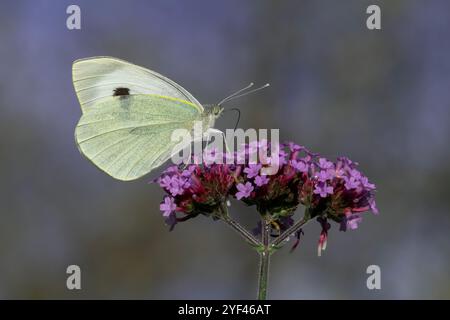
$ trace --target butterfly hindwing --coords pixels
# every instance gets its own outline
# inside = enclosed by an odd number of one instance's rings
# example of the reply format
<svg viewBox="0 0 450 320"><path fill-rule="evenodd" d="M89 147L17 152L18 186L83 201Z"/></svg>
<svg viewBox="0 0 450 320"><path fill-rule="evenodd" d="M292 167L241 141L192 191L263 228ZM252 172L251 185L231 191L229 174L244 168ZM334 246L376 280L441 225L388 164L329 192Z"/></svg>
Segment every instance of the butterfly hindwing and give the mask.
<svg viewBox="0 0 450 320"><path fill-rule="evenodd" d="M173 131L181 128L191 131L195 121L200 120L202 115L195 104L180 99L149 94L151 95L135 95L117 96L101 99L83 114L75 130L75 138L80 151L99 168L115 178L121 180L132 180L141 177L168 160L173 153L173 149L179 142L170 140Z"/></svg>

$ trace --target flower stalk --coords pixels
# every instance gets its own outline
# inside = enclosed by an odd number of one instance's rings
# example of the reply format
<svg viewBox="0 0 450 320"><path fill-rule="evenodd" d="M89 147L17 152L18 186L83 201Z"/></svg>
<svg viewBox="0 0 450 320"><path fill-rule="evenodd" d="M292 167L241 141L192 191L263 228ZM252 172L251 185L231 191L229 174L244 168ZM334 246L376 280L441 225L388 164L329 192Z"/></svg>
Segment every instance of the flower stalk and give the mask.
<svg viewBox="0 0 450 320"><path fill-rule="evenodd" d="M225 203L220 207L221 212L220 219L223 221L234 230L252 246L256 248L262 247L262 243L256 238L245 228L236 221L231 218L228 212L228 209Z"/></svg>
<svg viewBox="0 0 450 320"><path fill-rule="evenodd" d="M297 232L310 220L308 216L305 213L305 216L285 231L273 241L271 245L273 248L277 248L281 246L282 246L284 241L289 240L289 238Z"/></svg>
<svg viewBox="0 0 450 320"><path fill-rule="evenodd" d="M263 216L261 220L262 227L261 238L262 246L259 252L259 258L258 285L258 295L257 293L258 300L266 300L267 296L268 282L270 261L270 257L272 253L270 242L270 234L271 230L270 221L270 216Z"/></svg>

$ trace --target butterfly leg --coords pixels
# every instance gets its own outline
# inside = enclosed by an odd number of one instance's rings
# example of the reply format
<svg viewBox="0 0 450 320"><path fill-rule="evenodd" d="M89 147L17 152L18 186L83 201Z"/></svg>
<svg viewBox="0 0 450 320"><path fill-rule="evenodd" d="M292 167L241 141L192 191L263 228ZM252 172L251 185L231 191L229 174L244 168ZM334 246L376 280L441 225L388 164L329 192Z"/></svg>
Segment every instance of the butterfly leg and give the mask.
<svg viewBox="0 0 450 320"><path fill-rule="evenodd" d="M210 141L210 139L212 136L221 135L225 143L225 147L228 154L230 151L230 150L228 146L225 134L221 131L217 129L211 128L207 129L204 134L205 135L207 140L207 145Z"/></svg>

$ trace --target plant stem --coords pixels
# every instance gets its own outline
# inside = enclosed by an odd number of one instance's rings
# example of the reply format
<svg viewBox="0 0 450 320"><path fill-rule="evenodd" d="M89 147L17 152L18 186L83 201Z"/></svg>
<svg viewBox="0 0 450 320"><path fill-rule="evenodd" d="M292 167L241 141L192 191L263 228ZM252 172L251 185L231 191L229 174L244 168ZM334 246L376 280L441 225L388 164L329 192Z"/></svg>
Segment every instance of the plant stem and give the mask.
<svg viewBox="0 0 450 320"><path fill-rule="evenodd" d="M304 217L289 228L279 236L271 243L270 241L271 223L271 215L269 214L262 215L261 222L261 240L259 240L253 236L250 232L237 222L230 217L226 204L224 201L220 208L220 213L217 217L226 223L238 233L251 245L258 251L259 255L258 286L258 293L257 298L264 301L267 297L268 283L270 260L270 256L280 244L303 227L309 220L309 215L306 211Z"/></svg>
<svg viewBox="0 0 450 320"><path fill-rule="evenodd" d="M279 246L284 241L292 235L303 227L310 219L309 219L306 214L302 219L298 221L292 226L285 231L278 237L272 242L271 246L274 247Z"/></svg>
<svg viewBox="0 0 450 320"><path fill-rule="evenodd" d="M266 218L263 217L261 222L262 244L262 250L259 251L260 259L258 278L258 300L265 300L267 296L268 280L270 260L270 256L271 254L269 245L270 229L270 221Z"/></svg>
<svg viewBox="0 0 450 320"><path fill-rule="evenodd" d="M241 225L230 217L226 205L222 205L221 208L222 213L221 217L220 217L222 221L226 222L226 223L243 237L247 242L253 246L258 248L262 246L262 243L257 239L246 229Z"/></svg>

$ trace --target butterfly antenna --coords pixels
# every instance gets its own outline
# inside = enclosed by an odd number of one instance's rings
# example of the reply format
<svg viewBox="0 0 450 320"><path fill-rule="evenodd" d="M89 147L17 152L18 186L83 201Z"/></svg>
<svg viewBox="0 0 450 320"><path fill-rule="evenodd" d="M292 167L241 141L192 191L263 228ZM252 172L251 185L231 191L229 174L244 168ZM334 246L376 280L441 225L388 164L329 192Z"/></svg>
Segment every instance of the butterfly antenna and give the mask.
<svg viewBox="0 0 450 320"><path fill-rule="evenodd" d="M252 87L254 84L252 81L249 85L231 94L219 102L218 105L220 105L228 101L237 95L246 90Z"/></svg>
<svg viewBox="0 0 450 320"><path fill-rule="evenodd" d="M233 95L224 102L227 102L243 96L250 94L268 87L271 85L268 83L262 86L251 90L240 94L238 93L237 93Z"/></svg>

